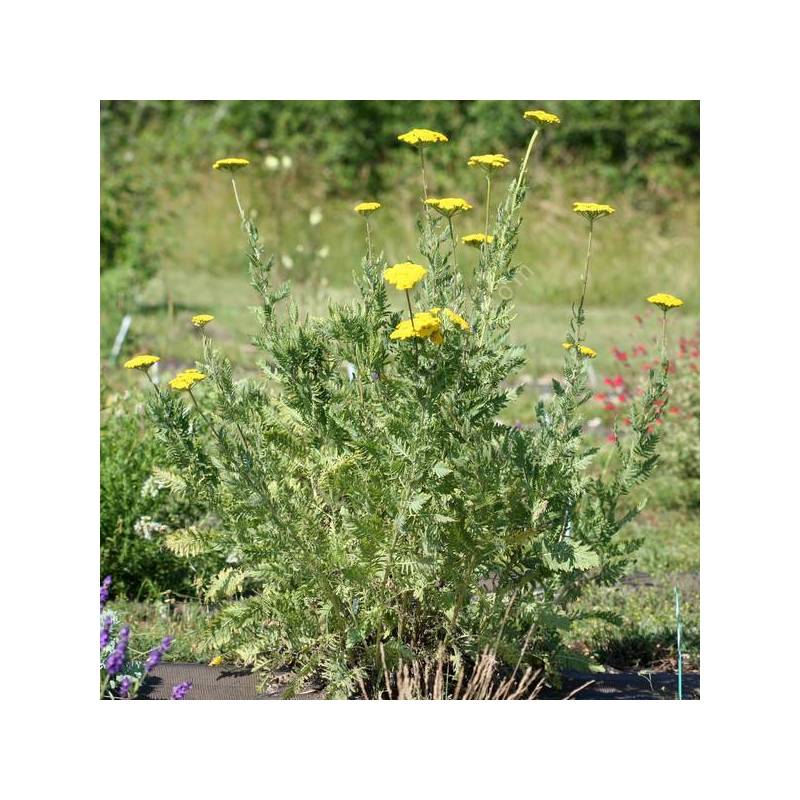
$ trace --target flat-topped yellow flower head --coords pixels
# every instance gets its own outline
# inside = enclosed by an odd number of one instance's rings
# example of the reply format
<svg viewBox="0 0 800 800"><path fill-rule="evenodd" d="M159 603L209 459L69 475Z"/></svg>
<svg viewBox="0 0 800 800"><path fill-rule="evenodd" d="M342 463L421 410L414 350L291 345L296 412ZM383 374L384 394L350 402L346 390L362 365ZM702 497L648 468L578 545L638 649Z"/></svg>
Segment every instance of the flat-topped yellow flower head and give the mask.
<svg viewBox="0 0 800 800"><path fill-rule="evenodd" d="M215 318L214 316L206 314L197 314L199 315L194 315L191 319L193 326L201 328L213 321Z"/></svg>
<svg viewBox="0 0 800 800"><path fill-rule="evenodd" d="M578 345L578 350L580 354L586 357L590 358L594 358L597 356L597 352L591 348L587 346L582 345ZM571 349L573 346L573 344L569 342L562 343L562 347L567 350Z"/></svg>
<svg viewBox="0 0 800 800"><path fill-rule="evenodd" d="M395 340L404 340L412 338L433 338L435 333L441 335L441 321L438 315L434 314L429 311L415 313L413 320L402 320L390 335L390 339Z"/></svg>
<svg viewBox="0 0 800 800"><path fill-rule="evenodd" d="M223 662L222 656L218 655L209 660L208 666L212 667L221 665Z"/></svg>
<svg viewBox="0 0 800 800"><path fill-rule="evenodd" d="M664 293L658 293L647 298L647 302L656 305L666 312L668 310L682 306L684 301L676 296Z"/></svg>
<svg viewBox="0 0 800 800"><path fill-rule="evenodd" d="M609 205L590 202L573 202L573 209L574 212L584 217L590 221L607 216L615 213L615 209Z"/></svg>
<svg viewBox="0 0 800 800"><path fill-rule="evenodd" d="M124 368L129 369L138 369L146 371L153 365L160 361L160 357L149 354L141 354L135 356L124 363Z"/></svg>
<svg viewBox="0 0 800 800"><path fill-rule="evenodd" d="M234 172L249 165L249 160L244 158L231 157L217 160L213 165L213 170Z"/></svg>
<svg viewBox="0 0 800 800"><path fill-rule="evenodd" d="M447 198L430 198L425 201L426 205L434 208L442 215L449 218L460 212L470 210L474 207L464 199L455 197Z"/></svg>
<svg viewBox="0 0 800 800"><path fill-rule="evenodd" d="M553 125L560 124L561 120L557 115L541 110L526 110L523 115L525 119L531 120L538 124Z"/></svg>
<svg viewBox="0 0 800 800"><path fill-rule="evenodd" d="M355 206L353 210L357 213L363 216L370 215L381 208L381 204L378 202L362 202Z"/></svg>
<svg viewBox="0 0 800 800"><path fill-rule="evenodd" d="M448 142L448 137L444 134L433 130L418 128L414 128L398 136L398 140L416 147L424 147L435 143Z"/></svg>
<svg viewBox="0 0 800 800"><path fill-rule="evenodd" d="M475 248L479 248L484 244L491 244L494 239L494 235L491 234L485 235L481 233L476 233L463 236L462 241L464 244Z"/></svg>
<svg viewBox="0 0 800 800"><path fill-rule="evenodd" d="M179 391L186 391L191 389L194 384L206 379L207 376L199 370L192 368L184 371L175 376L176 377L169 381L169 386L173 389Z"/></svg>
<svg viewBox="0 0 800 800"><path fill-rule="evenodd" d="M511 162L505 155L499 154L484 154L470 157L467 164L472 167L476 166L480 167L487 172L504 167Z"/></svg>
<svg viewBox="0 0 800 800"><path fill-rule="evenodd" d="M408 261L396 264L384 270L383 276L385 280L400 290L408 290L414 287L418 282L424 278L427 273L426 267Z"/></svg>
<svg viewBox="0 0 800 800"><path fill-rule="evenodd" d="M441 316L443 315L452 323L463 330L468 331L470 327L469 323L461 316L449 308L433 307L435 308L430 309L430 313Z"/></svg>

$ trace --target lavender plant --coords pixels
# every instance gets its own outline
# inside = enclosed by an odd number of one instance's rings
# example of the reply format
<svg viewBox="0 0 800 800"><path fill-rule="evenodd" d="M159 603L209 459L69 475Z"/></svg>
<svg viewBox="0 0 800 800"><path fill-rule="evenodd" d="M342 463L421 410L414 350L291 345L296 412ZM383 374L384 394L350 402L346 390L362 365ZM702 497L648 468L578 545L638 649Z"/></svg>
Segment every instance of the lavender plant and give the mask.
<svg viewBox="0 0 800 800"><path fill-rule="evenodd" d="M149 651L144 662L139 659L131 658L130 645L130 626L121 624L118 613L107 606L112 580L108 575L102 582L100 592L100 699L134 699L138 694L146 678L160 662L169 649L175 637L166 636L158 646ZM183 699L191 687L191 683L183 683L173 688L172 699Z"/></svg>
<svg viewBox="0 0 800 800"><path fill-rule="evenodd" d="M562 640L574 617L571 604L588 584L613 582L621 575L636 545L619 541L618 532L639 510L627 496L657 465L654 411L668 389L666 362L651 372L646 392L633 408L631 432L611 472L592 469L596 449L585 435L581 410L590 397L586 362L596 354L586 341L592 237L598 220L613 213L611 206L578 202L574 210L587 221L588 246L581 286L566 338L564 370L551 399L538 401L536 425L528 430L504 425L497 417L514 395L506 382L525 362L524 348L512 344L514 256L527 189L527 167L537 139L561 120L538 109L524 114L535 125L525 157L497 210L484 209L484 233L464 237L479 248L473 282L468 287L459 258L459 222L473 206L461 197L429 198L427 149L446 146L446 135L417 128L397 138L418 150L422 175L419 248L423 263L388 263L367 226L367 253L354 277L359 297L350 303L331 303L325 319L302 316L285 284L275 287L257 227L241 202L235 175L247 159L223 159L213 166L229 173L247 245L251 284L261 297L256 345L264 354L263 379L234 381L232 364L206 335L199 367L175 377L169 391L155 386L148 412L172 459L171 489L213 510L220 524L169 533L165 542L174 553L189 558L212 552L233 562L202 587L204 599L221 607L211 623L207 647L265 673L289 664L296 674L288 694L313 673L325 680L328 696L380 695L382 677L413 663L442 663L445 698L453 695L460 678L490 652L493 664L556 671L570 657ZM356 206L358 213L378 211L380 203ZM505 166L505 156L490 153L493 163ZM404 311L393 309L390 285Z"/></svg>

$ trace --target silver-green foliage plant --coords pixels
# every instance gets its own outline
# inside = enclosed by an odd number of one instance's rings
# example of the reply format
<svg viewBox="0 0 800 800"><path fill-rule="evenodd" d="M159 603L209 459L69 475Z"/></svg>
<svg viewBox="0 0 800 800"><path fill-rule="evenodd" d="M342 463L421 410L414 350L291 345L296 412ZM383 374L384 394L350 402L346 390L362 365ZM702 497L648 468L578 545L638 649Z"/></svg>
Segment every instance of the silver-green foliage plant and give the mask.
<svg viewBox="0 0 800 800"><path fill-rule="evenodd" d="M626 497L655 468L657 434L651 432L656 406L666 391L666 370L652 371L648 388L632 412L632 431L611 475L592 470L595 451L584 435L581 408L592 395L587 382L584 299L574 307L562 379L553 382L553 397L538 403L536 425L522 430L499 422L498 415L514 396L506 382L525 363L524 349L512 344L514 258L526 188L527 157L498 208L490 242L483 244L470 288L457 265L452 219L436 217L427 205L419 220L419 243L428 274L408 296L419 309L449 308L470 322L469 331L441 316L439 345L431 337L389 338L405 316L394 310L383 274L388 262L370 246L355 276L358 300L330 304L326 318L302 316L285 285L272 286L272 259L265 257L257 228L236 198L247 240L251 283L260 295L258 347L265 355L263 379L234 381L232 366L206 334L201 370L209 379L192 405L179 393L156 389L149 410L173 461L173 489L213 510L218 524L171 533L167 545L186 558L214 551L230 564L202 588L205 601L220 605L206 643L213 651L266 672L288 664L300 683L312 674L323 678L331 697L347 697L367 685L375 695L386 672L416 659L445 658L454 677L489 649L511 668L522 662L556 670L568 656L561 639L571 620L570 604L587 584L611 584L622 574L635 544L619 542L618 532L637 512Z"/></svg>

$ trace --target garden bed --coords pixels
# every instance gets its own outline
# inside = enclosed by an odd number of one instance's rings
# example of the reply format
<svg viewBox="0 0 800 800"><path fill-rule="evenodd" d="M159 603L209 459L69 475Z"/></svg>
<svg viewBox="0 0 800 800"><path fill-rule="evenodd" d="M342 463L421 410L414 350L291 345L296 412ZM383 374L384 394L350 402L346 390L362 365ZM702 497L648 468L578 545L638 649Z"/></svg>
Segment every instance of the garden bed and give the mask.
<svg viewBox="0 0 800 800"><path fill-rule="evenodd" d="M258 691L259 678L247 670L231 670L194 663L163 663L158 665L148 677L141 690L140 699L153 700L169 700L172 685L191 680L192 688L185 699L192 700L271 700L280 699L289 674L277 673L273 684L263 692ZM558 689L548 688L540 695L540 699L563 699L570 697L580 700L638 700L675 699L677 691L677 676L673 673L645 673L608 671L600 673L564 672L562 686ZM700 672L683 674L683 687L684 699L700 699ZM325 699L324 691L318 686L308 686L293 699Z"/></svg>

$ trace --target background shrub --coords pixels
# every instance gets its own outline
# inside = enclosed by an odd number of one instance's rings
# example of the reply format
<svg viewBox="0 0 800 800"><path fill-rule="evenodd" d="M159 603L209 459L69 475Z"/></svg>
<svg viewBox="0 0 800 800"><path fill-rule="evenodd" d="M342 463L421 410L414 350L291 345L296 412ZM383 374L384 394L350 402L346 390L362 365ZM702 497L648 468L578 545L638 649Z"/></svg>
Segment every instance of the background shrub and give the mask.
<svg viewBox="0 0 800 800"><path fill-rule="evenodd" d="M144 414L144 397L138 393L130 396L111 395L107 397L101 424L100 455L100 475L101 575L114 575L112 588L115 595L132 598L153 598L166 591L177 593L193 593L192 583L197 574L211 565L201 559L191 564L176 557L163 547L164 534L169 530L190 524L204 515L203 508L178 498L153 479L154 470L165 463L164 447L149 430Z"/></svg>

